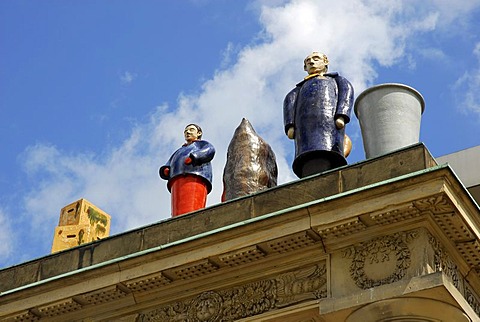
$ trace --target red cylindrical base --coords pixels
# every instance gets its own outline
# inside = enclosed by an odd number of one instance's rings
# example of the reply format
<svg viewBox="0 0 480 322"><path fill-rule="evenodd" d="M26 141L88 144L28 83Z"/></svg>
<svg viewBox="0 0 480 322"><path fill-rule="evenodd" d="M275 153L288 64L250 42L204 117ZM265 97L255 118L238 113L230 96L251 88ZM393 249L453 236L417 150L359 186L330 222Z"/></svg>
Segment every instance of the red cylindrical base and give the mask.
<svg viewBox="0 0 480 322"><path fill-rule="evenodd" d="M172 179L170 184L171 190L171 195L172 217L178 216L189 212L204 208L206 204L207 192L207 188L204 179L198 176L192 175L181 175Z"/></svg>

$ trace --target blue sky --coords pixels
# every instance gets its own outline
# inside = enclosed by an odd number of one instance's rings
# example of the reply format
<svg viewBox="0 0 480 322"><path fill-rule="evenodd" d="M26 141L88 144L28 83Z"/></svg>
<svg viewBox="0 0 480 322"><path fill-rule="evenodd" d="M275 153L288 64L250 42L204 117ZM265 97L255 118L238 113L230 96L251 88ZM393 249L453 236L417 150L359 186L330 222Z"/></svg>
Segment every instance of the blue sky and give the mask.
<svg viewBox="0 0 480 322"><path fill-rule="evenodd" d="M111 235L169 218L170 196L163 181L158 177L158 169L182 143L184 126L193 121L203 126L205 138L218 149L214 161L214 188L208 199L208 205L219 203L222 190L221 180L228 143L242 118L246 117L276 152L280 184L296 179L291 170L293 144L283 133L282 104L285 94L304 77L303 58L314 50L326 53L330 61L330 71L337 71L352 82L357 95L370 86L383 83L404 83L418 90L426 101L420 138L435 157L479 145L480 129L480 1L445 1L441 0L389 1L377 0L325 1L321 0L273 1L194 0L190 1L69 1L20 1L6 0L0 2L0 269L49 254L61 207L84 197L113 216ZM348 162L354 163L365 159L358 120L353 115L347 130L354 147Z"/></svg>

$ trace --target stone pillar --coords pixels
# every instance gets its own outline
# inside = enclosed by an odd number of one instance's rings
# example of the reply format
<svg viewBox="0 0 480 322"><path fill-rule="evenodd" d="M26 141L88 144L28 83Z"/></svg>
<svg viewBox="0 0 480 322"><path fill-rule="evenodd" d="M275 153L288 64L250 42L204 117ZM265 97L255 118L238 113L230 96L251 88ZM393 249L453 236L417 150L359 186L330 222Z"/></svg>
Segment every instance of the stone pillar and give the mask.
<svg viewBox="0 0 480 322"><path fill-rule="evenodd" d="M355 114L359 120L362 134L366 158L371 158L379 156L419 142L420 121L425 105L422 95L414 89L406 85L400 84L388 83L371 87L362 92L356 99L354 109Z"/></svg>

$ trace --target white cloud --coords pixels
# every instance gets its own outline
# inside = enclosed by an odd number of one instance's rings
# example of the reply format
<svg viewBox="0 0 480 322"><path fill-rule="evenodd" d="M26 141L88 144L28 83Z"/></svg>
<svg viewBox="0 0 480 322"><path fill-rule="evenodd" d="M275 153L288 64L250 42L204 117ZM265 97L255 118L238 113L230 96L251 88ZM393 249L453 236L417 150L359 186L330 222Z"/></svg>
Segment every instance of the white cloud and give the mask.
<svg viewBox="0 0 480 322"><path fill-rule="evenodd" d="M279 168L279 183L296 180L290 169L294 145L283 134L282 103L285 95L304 75L303 58L313 50L323 51L330 57L330 71L338 71L352 82L357 94L374 82L377 75L376 65L389 66L403 60L414 66L415 62L406 51L406 42L417 34L433 30L446 2L369 0L335 1L297 0L278 6L268 6L272 1L259 2L261 22L264 28L262 35L264 41L241 49L227 69L219 69L212 79L205 81L198 95L179 94L177 106L173 108L162 104L153 111L147 124L138 124L132 128L130 138L118 146L99 155L80 154L66 155L54 147L42 145L32 147L26 151L26 167L36 182L25 201L28 215L32 217L32 227L38 227L40 217L48 218L50 226L44 224L41 232L51 236L60 208L80 198L85 197L112 215L114 231L119 232L170 217L170 196L165 187L165 182L158 177L158 169L183 141L182 131L185 125L192 122L200 124L204 130L204 139L209 141L216 147L217 153L213 162L214 172L214 190L209 196L208 205L219 203L222 190L222 175L228 145L235 129L244 116L250 121L256 130L272 147L276 154ZM347 129L356 144L361 145L358 126L353 122ZM135 75L125 72L121 79L127 83L132 81ZM231 60L232 44L224 51L227 58ZM420 2L423 10L415 10Z"/></svg>
<svg viewBox="0 0 480 322"><path fill-rule="evenodd" d="M479 61L480 61L480 43L477 43L475 46L474 50L473 51L474 55L476 56Z"/></svg>
<svg viewBox="0 0 480 322"><path fill-rule="evenodd" d="M8 214L4 210L0 208L0 257L3 258L7 258L7 259L11 256L13 252L14 236L11 223Z"/></svg>
<svg viewBox="0 0 480 322"><path fill-rule="evenodd" d="M466 71L456 82L453 87L453 92L456 93L458 98L462 103L458 106L463 106L460 110L465 113L472 112L480 119L480 93L478 89L480 88L480 43L477 43L474 48L473 55L475 56L477 65L474 69Z"/></svg>
<svg viewBox="0 0 480 322"><path fill-rule="evenodd" d="M129 84L133 82L133 81L137 76L136 74L128 71L125 71L121 76L120 74L120 79L123 85L124 84Z"/></svg>
<svg viewBox="0 0 480 322"><path fill-rule="evenodd" d="M432 0L433 7L437 10L440 16L439 19L439 23L444 26L447 26L454 22L457 23L463 23L465 18L467 18L469 13L470 13L474 10L478 10L480 4L480 0L459 0L455 1L445 0Z"/></svg>
<svg viewBox="0 0 480 322"><path fill-rule="evenodd" d="M233 62L234 64L233 59L234 61L236 54L242 49L238 46L231 42L229 42L224 50L222 54L221 68L228 68Z"/></svg>
<svg viewBox="0 0 480 322"><path fill-rule="evenodd" d="M438 48L434 48L430 47L428 48L420 49L418 52L421 56L425 57L431 60L439 61L444 63L448 63L449 59L446 53L442 50Z"/></svg>

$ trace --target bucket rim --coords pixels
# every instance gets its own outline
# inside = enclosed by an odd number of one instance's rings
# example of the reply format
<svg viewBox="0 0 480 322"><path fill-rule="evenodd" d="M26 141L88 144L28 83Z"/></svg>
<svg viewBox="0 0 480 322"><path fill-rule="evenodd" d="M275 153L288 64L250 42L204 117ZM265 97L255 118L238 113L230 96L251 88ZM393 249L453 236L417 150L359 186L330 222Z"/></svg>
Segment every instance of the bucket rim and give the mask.
<svg viewBox="0 0 480 322"><path fill-rule="evenodd" d="M415 95L416 95L420 103L421 107L421 113L422 115L425 109L425 101L423 97L419 91L412 87L408 85L400 83L382 83L384 84L380 84L372 86L366 89L358 95L355 101L354 106L354 112L358 119L357 109L358 107L358 102L365 96L369 93L376 90L381 88L392 87L400 88L405 89L410 91Z"/></svg>

